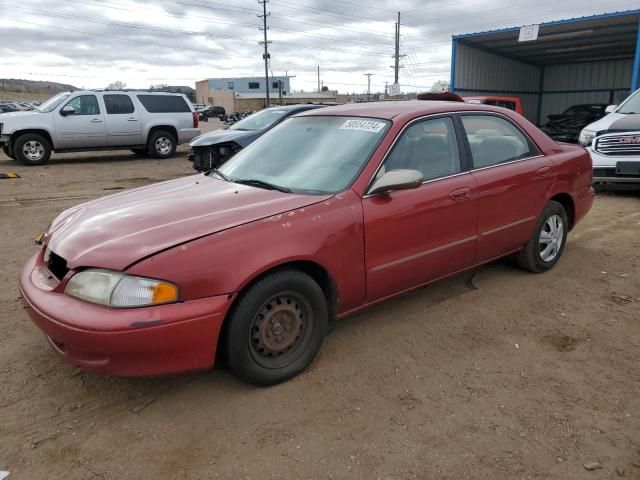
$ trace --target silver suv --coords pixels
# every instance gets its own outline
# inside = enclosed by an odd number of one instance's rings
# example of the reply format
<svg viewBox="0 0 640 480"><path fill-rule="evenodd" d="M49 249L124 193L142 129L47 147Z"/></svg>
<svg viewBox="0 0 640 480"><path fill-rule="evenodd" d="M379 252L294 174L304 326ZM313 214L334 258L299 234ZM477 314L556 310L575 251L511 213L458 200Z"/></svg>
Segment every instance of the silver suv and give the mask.
<svg viewBox="0 0 640 480"><path fill-rule="evenodd" d="M0 144L6 155L27 165L41 165L48 161L52 152L128 149L139 155L150 155L157 158L167 158L175 153L177 145L188 142L201 133L198 128L198 116L192 105L183 94L137 91L75 91L61 93L50 99L34 110L0 114Z"/></svg>

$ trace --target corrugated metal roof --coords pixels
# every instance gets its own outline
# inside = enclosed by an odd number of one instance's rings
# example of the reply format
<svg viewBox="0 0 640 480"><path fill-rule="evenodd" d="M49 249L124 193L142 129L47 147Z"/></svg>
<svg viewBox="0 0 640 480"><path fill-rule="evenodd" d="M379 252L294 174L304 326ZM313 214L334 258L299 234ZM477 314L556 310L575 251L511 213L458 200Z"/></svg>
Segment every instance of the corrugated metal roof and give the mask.
<svg viewBox="0 0 640 480"><path fill-rule="evenodd" d="M454 36L454 41L488 51L507 58L536 65L622 58L632 58L635 53L640 17L640 10L623 11L554 21L539 24L538 40L523 42L518 41L520 26L483 32L463 34Z"/></svg>

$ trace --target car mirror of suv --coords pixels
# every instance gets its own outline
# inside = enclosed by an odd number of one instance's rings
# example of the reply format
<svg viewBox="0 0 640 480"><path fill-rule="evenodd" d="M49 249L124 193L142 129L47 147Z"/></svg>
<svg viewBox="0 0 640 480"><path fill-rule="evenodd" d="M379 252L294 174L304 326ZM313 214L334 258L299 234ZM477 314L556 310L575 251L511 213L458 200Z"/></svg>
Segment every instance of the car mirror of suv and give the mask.
<svg viewBox="0 0 640 480"><path fill-rule="evenodd" d="M73 115L75 112L74 108L70 106L67 105L60 110L60 114L63 116Z"/></svg>
<svg viewBox="0 0 640 480"><path fill-rule="evenodd" d="M606 115L607 114L612 113L616 110L617 106L618 105L608 105L605 110Z"/></svg>
<svg viewBox="0 0 640 480"><path fill-rule="evenodd" d="M386 193L391 191L413 189L417 188L423 183L423 176L421 172L416 170L402 169L397 169L388 171L375 181L369 191L370 196L371 195L382 193Z"/></svg>

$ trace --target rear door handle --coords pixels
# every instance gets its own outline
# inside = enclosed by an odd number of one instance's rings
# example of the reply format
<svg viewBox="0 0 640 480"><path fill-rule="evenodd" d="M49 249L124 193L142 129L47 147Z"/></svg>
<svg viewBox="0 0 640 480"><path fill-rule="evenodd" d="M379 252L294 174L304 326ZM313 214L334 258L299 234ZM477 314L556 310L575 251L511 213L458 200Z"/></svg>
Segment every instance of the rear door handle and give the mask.
<svg viewBox="0 0 640 480"><path fill-rule="evenodd" d="M546 166L538 169L536 172L537 175L542 177L547 176L550 172L552 167Z"/></svg>
<svg viewBox="0 0 640 480"><path fill-rule="evenodd" d="M95 118L91 120L91 123L102 123L102 120L100 119Z"/></svg>
<svg viewBox="0 0 640 480"><path fill-rule="evenodd" d="M468 187L462 187L464 188L457 189L451 192L450 192L449 196L452 200L457 201L462 201L470 198L471 196L471 189Z"/></svg>
<svg viewBox="0 0 640 480"><path fill-rule="evenodd" d="M128 118L127 120L132 122L134 121L138 121L138 119L136 118Z"/></svg>

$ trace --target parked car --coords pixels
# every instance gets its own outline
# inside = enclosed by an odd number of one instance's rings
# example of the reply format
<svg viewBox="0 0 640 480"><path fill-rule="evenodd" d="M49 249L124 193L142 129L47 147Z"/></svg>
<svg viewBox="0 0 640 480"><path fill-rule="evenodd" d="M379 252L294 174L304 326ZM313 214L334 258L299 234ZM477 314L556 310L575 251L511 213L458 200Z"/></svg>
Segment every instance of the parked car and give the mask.
<svg viewBox="0 0 640 480"><path fill-rule="evenodd" d="M469 97L463 97L464 101L468 103L491 105L509 109L514 111L522 115L524 114L520 98L518 97L510 97L488 96L471 96Z"/></svg>
<svg viewBox="0 0 640 480"><path fill-rule="evenodd" d="M324 107L324 105L310 104L303 104L268 108L255 113L233 124L227 128L208 132L194 139L191 143L191 151L187 159L193 163L193 168L199 172L206 171L219 167L236 153L251 143L273 127L291 116L305 111Z"/></svg>
<svg viewBox="0 0 640 480"><path fill-rule="evenodd" d="M606 115L605 110L608 104L582 104L569 107L563 113L548 115L549 121L540 128L555 140L572 143L578 143L581 130L586 126Z"/></svg>
<svg viewBox="0 0 640 480"><path fill-rule="evenodd" d="M301 372L317 355L327 330L327 321L505 255L515 254L518 265L532 272L549 271L561 258L569 232L591 208L593 197L589 154L580 146L556 143L521 116L491 106L425 101L372 103L313 110L286 120L247 147L219 169L93 200L61 213L42 235L43 247L25 264L20 281L21 296L29 316L46 335L53 350L66 361L83 369L116 375L158 375L212 367L218 348L233 372L247 382L264 385L281 382Z"/></svg>
<svg viewBox="0 0 640 480"><path fill-rule="evenodd" d="M0 113L14 112L19 110L14 106L10 104L0 104Z"/></svg>
<svg viewBox="0 0 640 480"><path fill-rule="evenodd" d="M220 118L226 114L226 112L224 108L220 106L207 106L209 107L205 107L204 112L209 118L214 117Z"/></svg>
<svg viewBox="0 0 640 480"><path fill-rule="evenodd" d="M593 164L593 181L600 186L620 184L635 184L640 185L640 89L637 90L618 106L614 105L608 106L606 110L608 114L599 120L586 126L580 134L580 143L588 148Z"/></svg>
<svg viewBox="0 0 640 480"><path fill-rule="evenodd" d="M185 143L200 134L197 114L185 96L180 94L138 91L76 91L62 93L53 97L33 111L0 114L0 144L7 155L27 165L42 165L48 161L52 152L128 149L139 155L151 155L157 158L168 158L174 154L178 144Z"/></svg>
<svg viewBox="0 0 640 480"><path fill-rule="evenodd" d="M198 113L198 117L200 121L208 122L209 117L205 111L204 112L205 108L203 107L199 107L201 108L196 107L196 112Z"/></svg>

